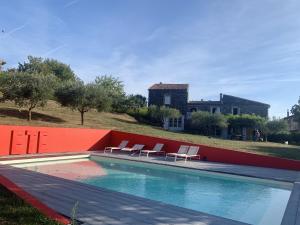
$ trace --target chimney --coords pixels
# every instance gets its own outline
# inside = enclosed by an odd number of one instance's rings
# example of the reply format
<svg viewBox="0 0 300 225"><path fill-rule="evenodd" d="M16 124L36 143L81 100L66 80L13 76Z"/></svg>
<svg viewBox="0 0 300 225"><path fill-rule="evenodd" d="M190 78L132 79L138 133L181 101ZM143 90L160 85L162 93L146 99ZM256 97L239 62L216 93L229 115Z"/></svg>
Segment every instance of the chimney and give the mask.
<svg viewBox="0 0 300 225"><path fill-rule="evenodd" d="M289 109L287 111L287 117L289 117L290 116Z"/></svg>
<svg viewBox="0 0 300 225"><path fill-rule="evenodd" d="M222 102L223 98L223 94L221 92L220 94L220 102Z"/></svg>

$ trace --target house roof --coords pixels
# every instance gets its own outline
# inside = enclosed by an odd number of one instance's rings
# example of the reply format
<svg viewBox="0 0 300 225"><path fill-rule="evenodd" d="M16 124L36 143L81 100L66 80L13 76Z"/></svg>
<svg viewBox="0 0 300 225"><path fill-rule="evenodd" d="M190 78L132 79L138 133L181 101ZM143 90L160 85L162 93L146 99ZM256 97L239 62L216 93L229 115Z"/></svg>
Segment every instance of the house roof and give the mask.
<svg viewBox="0 0 300 225"><path fill-rule="evenodd" d="M187 103L193 105L194 104L201 105L199 104L203 105L201 104L205 105L209 104L210 105L219 105L222 103L219 101L209 101L211 100L207 101L204 100L200 101L190 101Z"/></svg>
<svg viewBox="0 0 300 225"><path fill-rule="evenodd" d="M150 87L149 90L184 90L188 89L188 84L173 84L157 83L159 84L155 84Z"/></svg>
<svg viewBox="0 0 300 225"><path fill-rule="evenodd" d="M226 101L228 99L235 99L243 101L250 103L258 104L263 105L269 107L271 106L268 104L257 101L255 101L247 99L234 96L225 94L223 94L222 98L223 102L224 100Z"/></svg>

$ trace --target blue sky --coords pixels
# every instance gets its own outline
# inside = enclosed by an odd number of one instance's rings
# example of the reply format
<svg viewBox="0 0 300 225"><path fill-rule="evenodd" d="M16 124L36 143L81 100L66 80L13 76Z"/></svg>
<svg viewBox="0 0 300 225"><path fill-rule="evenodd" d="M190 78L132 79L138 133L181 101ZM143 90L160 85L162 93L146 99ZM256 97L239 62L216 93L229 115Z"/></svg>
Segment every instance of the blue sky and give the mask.
<svg viewBox="0 0 300 225"><path fill-rule="evenodd" d="M150 85L157 82L176 83L190 83L189 100L217 100L220 92L264 102L271 105L270 116L286 116L286 110L296 103L300 95L300 0L147 0L39 0L11 0L1 1L0 28L6 31L0 34L0 57L8 61L6 68L16 66L18 62L23 62L28 55L54 58L69 64L80 78L87 82L92 81L97 75L112 74L124 81L127 93L136 93L147 95L147 90Z"/></svg>

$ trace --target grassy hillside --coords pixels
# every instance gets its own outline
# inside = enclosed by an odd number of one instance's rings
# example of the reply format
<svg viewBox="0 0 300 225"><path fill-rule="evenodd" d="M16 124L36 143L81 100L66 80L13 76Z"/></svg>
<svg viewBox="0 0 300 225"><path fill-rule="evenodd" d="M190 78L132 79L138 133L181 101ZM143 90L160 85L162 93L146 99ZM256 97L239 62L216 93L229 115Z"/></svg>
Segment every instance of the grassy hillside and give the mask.
<svg viewBox="0 0 300 225"><path fill-rule="evenodd" d="M77 112L60 106L54 102L49 102L47 106L48 107L36 109L32 116L33 120L29 123L25 119L27 115L25 111L20 111L11 103L0 103L0 124L21 125L44 126L69 127L81 127L107 129L113 129L135 133L155 136L185 141L213 146L226 148L255 153L280 157L300 160L300 147L296 146L273 143L267 143L224 140L197 135L171 132L155 127L138 123L135 119L125 114L99 113L95 111L86 113L84 126L80 126L80 114Z"/></svg>

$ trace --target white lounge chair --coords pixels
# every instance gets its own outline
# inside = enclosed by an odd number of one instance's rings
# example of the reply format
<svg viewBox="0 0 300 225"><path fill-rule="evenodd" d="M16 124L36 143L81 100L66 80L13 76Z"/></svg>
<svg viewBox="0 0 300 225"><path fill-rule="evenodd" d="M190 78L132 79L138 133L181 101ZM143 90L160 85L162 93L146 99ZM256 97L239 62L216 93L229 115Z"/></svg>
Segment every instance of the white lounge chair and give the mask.
<svg viewBox="0 0 300 225"><path fill-rule="evenodd" d="M152 150L141 150L139 156L141 156L144 152L147 156L148 158L149 154L154 153L165 153L165 151L162 151L162 149L164 145L165 144L157 143Z"/></svg>
<svg viewBox="0 0 300 225"><path fill-rule="evenodd" d="M111 154L113 150L121 150L121 149L126 147L129 141L125 140L123 140L119 145L118 147L107 147L104 149L104 153L107 152L111 152Z"/></svg>
<svg viewBox="0 0 300 225"><path fill-rule="evenodd" d="M198 147L200 146L190 146L188 151L185 156L183 156L185 159L185 163L189 157L190 161L192 158L197 157L200 159L200 154L198 154L200 148Z"/></svg>
<svg viewBox="0 0 300 225"><path fill-rule="evenodd" d="M134 154L138 151L142 150L144 146L145 145L139 144L135 144L133 147L129 148L127 147L126 149L126 147L121 149L121 152L130 152Z"/></svg>
<svg viewBox="0 0 300 225"><path fill-rule="evenodd" d="M177 153L167 153L165 157L165 161L166 160L168 156L176 158L173 160L176 161L178 156L179 158L180 156L182 157L186 155L189 149L189 146L185 145L181 145Z"/></svg>

